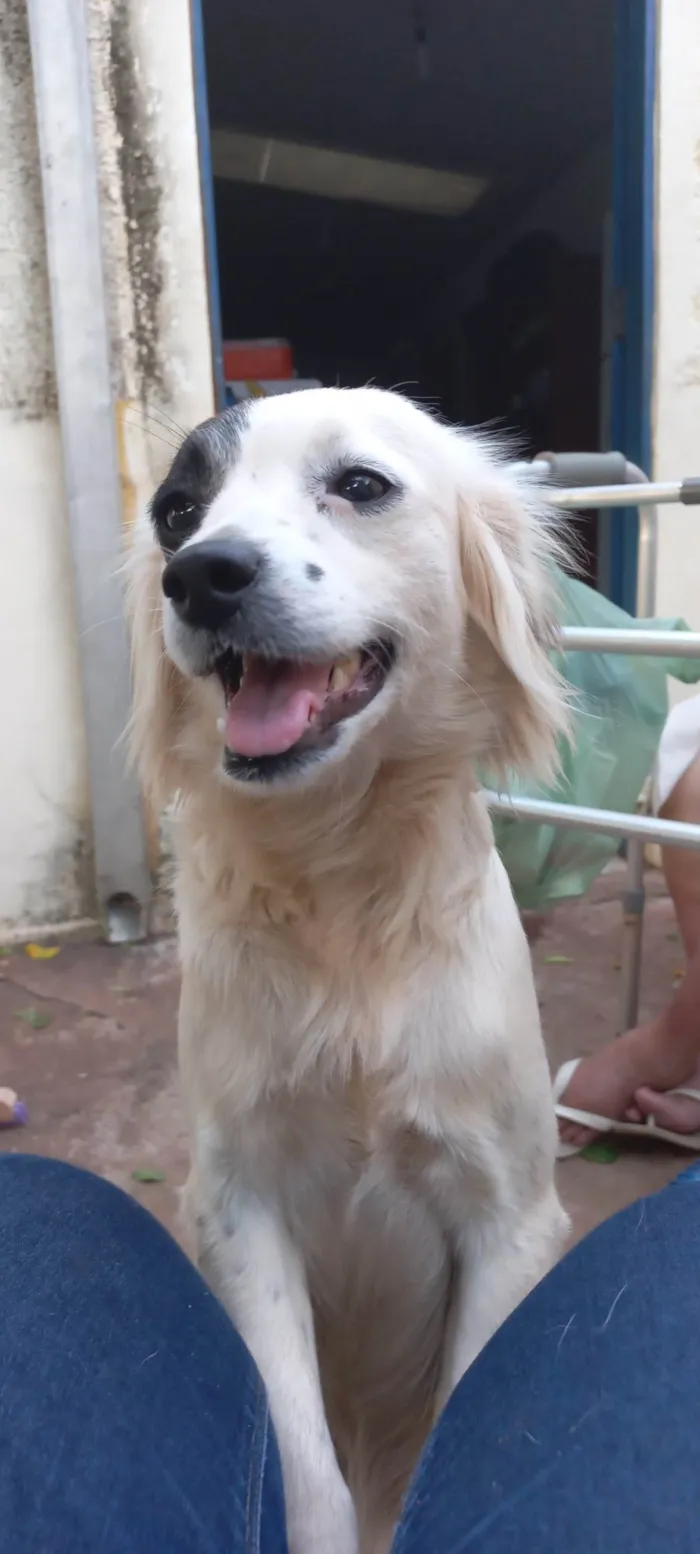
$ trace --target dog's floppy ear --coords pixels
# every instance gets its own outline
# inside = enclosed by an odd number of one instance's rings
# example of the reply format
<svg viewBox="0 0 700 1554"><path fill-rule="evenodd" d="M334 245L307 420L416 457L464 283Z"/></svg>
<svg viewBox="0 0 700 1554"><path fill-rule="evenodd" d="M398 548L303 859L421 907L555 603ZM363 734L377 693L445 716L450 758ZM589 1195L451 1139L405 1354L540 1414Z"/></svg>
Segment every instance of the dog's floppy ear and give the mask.
<svg viewBox="0 0 700 1554"><path fill-rule="evenodd" d="M490 713L491 727L487 757L499 776L510 770L549 775L557 764L557 737L568 729L565 688L550 659L556 596L554 562L563 553L552 520L534 486L518 478L479 444L471 447L467 470L458 490L461 569L465 592L467 679Z"/></svg>

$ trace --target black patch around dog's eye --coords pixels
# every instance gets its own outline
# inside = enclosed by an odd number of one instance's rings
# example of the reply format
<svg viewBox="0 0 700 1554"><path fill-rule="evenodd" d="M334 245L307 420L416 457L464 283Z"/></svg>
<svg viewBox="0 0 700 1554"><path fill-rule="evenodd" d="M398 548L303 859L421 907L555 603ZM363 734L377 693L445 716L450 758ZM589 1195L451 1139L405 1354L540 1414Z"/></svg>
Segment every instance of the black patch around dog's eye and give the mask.
<svg viewBox="0 0 700 1554"><path fill-rule="evenodd" d="M221 489L227 473L235 461L242 434L248 421L248 406L234 407L202 424L187 436L176 454L168 474L153 498L149 509L160 545L170 555L201 523L209 507Z"/></svg>
<svg viewBox="0 0 700 1554"><path fill-rule="evenodd" d="M385 476L376 471L360 466L345 468L334 477L328 486L329 494L340 497L358 507L375 505L381 502L396 489L391 481Z"/></svg>
<svg viewBox="0 0 700 1554"><path fill-rule="evenodd" d="M320 581L324 575L323 569L318 564L312 563L308 563L306 567L306 575L309 580L314 581Z"/></svg>

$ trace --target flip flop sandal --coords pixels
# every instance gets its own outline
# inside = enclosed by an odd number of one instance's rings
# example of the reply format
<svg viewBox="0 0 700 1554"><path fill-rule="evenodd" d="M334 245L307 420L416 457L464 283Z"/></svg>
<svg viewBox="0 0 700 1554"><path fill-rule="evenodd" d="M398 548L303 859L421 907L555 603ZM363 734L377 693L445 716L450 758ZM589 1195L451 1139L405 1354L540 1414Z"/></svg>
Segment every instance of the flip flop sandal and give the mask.
<svg viewBox="0 0 700 1554"><path fill-rule="evenodd" d="M692 1133L680 1133L658 1126L653 1116L649 1115L644 1122L637 1123L614 1119L563 1104L560 1099L568 1087L581 1059L572 1059L560 1067L553 1081L553 1097L557 1117L578 1123L600 1134L613 1134L657 1139L700 1154L700 1131ZM556 1158L563 1159L579 1154L587 1146L571 1144L559 1139ZM678 1087L666 1092L670 1096L685 1096L700 1103L700 1090L686 1087Z"/></svg>

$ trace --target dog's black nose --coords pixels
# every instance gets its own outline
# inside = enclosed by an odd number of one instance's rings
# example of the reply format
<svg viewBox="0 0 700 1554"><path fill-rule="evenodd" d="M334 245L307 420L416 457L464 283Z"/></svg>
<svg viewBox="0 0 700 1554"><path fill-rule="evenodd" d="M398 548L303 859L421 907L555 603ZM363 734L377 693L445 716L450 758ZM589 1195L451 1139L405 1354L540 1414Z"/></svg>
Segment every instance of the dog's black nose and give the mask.
<svg viewBox="0 0 700 1554"><path fill-rule="evenodd" d="M162 582L163 592L172 603L180 619L190 626L215 630L224 625L239 608L242 593L258 578L263 562L262 554L253 543L243 540L221 540L201 541L185 547L169 561L163 573Z"/></svg>

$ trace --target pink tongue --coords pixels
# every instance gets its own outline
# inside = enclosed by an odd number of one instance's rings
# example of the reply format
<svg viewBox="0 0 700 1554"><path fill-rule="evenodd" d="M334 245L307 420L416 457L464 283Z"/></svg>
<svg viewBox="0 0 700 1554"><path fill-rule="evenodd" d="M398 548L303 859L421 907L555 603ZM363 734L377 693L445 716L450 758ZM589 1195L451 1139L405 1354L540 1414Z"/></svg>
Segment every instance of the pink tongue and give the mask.
<svg viewBox="0 0 700 1554"><path fill-rule="evenodd" d="M241 687L228 706L225 724L225 741L227 748L241 755L252 757L284 753L297 743L308 728L309 723L324 705L332 664L295 663L289 662L273 665L255 657L249 660Z"/></svg>

